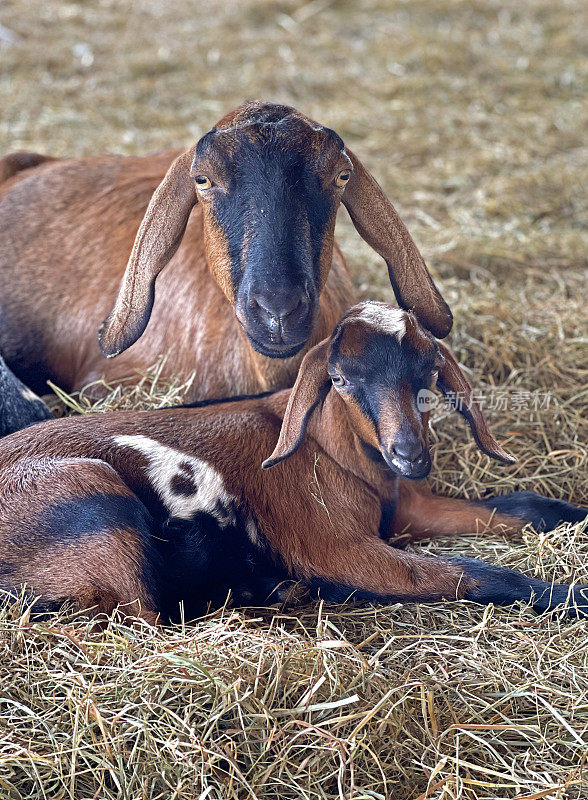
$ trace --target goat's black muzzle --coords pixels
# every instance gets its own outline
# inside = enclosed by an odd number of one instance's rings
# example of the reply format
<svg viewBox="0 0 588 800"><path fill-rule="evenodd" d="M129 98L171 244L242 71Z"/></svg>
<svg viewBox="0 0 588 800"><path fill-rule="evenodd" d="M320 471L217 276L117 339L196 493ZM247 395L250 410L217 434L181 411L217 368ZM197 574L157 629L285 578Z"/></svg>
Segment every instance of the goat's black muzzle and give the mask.
<svg viewBox="0 0 588 800"><path fill-rule="evenodd" d="M268 287L256 287L251 285L242 288L238 296L236 306L236 314L253 347L262 355L272 358L288 358L297 354L307 343L313 332L318 297L306 287L291 286L290 288L273 290Z"/></svg>
<svg viewBox="0 0 588 800"><path fill-rule="evenodd" d="M427 477L431 469L431 458L428 450L418 436L407 436L400 433L393 444L383 450L382 454L389 468L401 477L411 480L419 480Z"/></svg>

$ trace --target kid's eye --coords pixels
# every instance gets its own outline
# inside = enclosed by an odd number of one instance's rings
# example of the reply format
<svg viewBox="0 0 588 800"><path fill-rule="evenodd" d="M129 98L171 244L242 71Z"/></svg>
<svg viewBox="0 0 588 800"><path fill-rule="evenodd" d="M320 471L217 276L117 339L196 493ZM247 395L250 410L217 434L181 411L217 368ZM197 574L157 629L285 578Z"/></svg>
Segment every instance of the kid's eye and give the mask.
<svg viewBox="0 0 588 800"><path fill-rule="evenodd" d="M339 375L332 375L331 378L333 384L336 388L340 388L349 385L349 381L346 380L343 376Z"/></svg>

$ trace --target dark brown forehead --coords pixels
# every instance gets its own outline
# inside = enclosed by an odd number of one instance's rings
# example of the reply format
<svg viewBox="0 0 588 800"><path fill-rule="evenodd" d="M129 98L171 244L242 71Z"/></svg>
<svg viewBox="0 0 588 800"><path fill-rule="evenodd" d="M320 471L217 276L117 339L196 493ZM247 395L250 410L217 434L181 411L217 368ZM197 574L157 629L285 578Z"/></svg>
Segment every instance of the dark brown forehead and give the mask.
<svg viewBox="0 0 588 800"><path fill-rule="evenodd" d="M215 130L225 129L244 124L249 124L254 122L271 121L277 121L291 115L303 116L293 107L281 104L277 104L260 101L248 101L224 115L214 126Z"/></svg>
<svg viewBox="0 0 588 800"><path fill-rule="evenodd" d="M345 158L343 142L335 132L315 122L291 107L271 104L254 103L243 106L222 118L212 130L202 138L197 149L197 157L211 160L216 163L229 161L243 153L246 148L249 152L257 150L267 156L273 146L282 153L290 153L307 161L313 161L319 170L333 168L338 160Z"/></svg>

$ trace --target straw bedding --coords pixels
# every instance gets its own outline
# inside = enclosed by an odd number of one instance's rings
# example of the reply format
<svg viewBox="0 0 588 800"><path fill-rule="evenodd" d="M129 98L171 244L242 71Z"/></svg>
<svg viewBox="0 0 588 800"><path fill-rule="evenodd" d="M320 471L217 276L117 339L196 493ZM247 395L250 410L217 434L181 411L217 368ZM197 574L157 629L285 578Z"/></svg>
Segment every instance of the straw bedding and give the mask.
<svg viewBox="0 0 588 800"><path fill-rule="evenodd" d="M398 206L456 313L450 342L484 399L493 427L519 460L513 468L499 467L477 452L462 423L439 406L434 424L435 490L470 497L527 488L580 503L587 500L585 249L586 117L586 5L570 0L509 3L499 0L357 0L198 2L77 3L48 0L33 10L27 0L7 0L0 10L0 150L28 147L60 155L113 151L135 153L191 142L224 112L247 97L280 98L335 128L371 168ZM390 798L394 800L588 797L583 771L588 750L588 628L585 622L535 616L528 608L487 609L468 604L339 607L291 603L271 609L222 609L190 626L158 630L113 619L102 632L71 611L37 623L22 602L2 609L0 620L0 798L39 798ZM424 551L468 554L561 581L588 582L588 530L578 525L509 542L480 535L422 545ZM97 409L158 406L180 401L186 380L163 382L158 364L149 373L109 392ZM383 266L342 218L338 231L361 297L391 298ZM52 400L63 413L86 412L91 404L82 396Z"/></svg>

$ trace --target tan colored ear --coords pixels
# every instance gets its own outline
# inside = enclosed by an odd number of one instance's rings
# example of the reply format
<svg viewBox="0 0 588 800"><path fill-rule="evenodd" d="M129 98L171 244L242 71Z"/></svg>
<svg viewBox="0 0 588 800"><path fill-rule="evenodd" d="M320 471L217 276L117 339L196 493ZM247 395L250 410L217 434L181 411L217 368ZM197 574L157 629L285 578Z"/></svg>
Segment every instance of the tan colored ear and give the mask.
<svg viewBox="0 0 588 800"><path fill-rule="evenodd" d="M517 460L503 449L493 435L479 405L473 397L473 390L460 368L458 363L450 350L445 344L438 342L440 350L445 360L443 365L439 371L438 386L451 404L458 412L462 414L469 424L474 438L480 450L499 461L510 464Z"/></svg>
<svg viewBox="0 0 588 800"><path fill-rule="evenodd" d="M296 381L290 395L277 444L271 456L262 463L262 467L266 469L274 466L294 453L300 445L304 437L307 425L312 412L325 397L330 387L330 379L327 368L327 362L331 340L327 339L312 348L305 356L301 364Z"/></svg>
<svg viewBox="0 0 588 800"><path fill-rule="evenodd" d="M175 159L162 181L155 191L139 228L114 307L101 325L98 335L98 343L103 354L110 358L119 354L135 343L145 330L153 308L155 279L173 256L182 240L190 213L197 201L196 188L189 172L195 151L193 147Z"/></svg>
<svg viewBox="0 0 588 800"><path fill-rule="evenodd" d="M346 148L346 152L355 168L341 198L359 234L387 263L390 280L399 304L405 309L414 311L421 324L437 337L443 338L450 332L453 321L452 313L436 287L417 247L401 219L379 185L354 154Z"/></svg>

